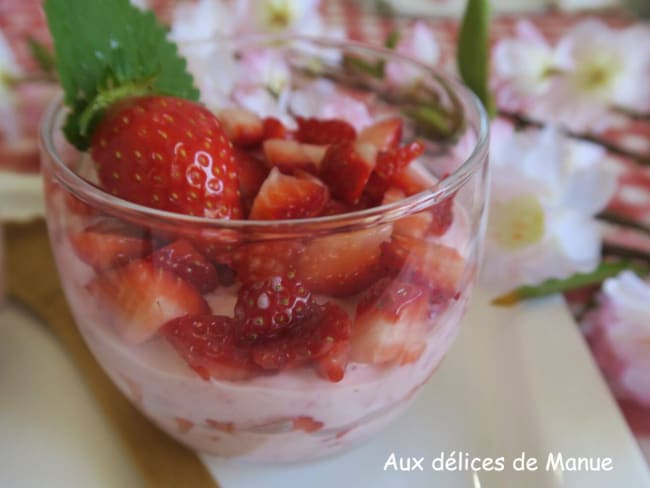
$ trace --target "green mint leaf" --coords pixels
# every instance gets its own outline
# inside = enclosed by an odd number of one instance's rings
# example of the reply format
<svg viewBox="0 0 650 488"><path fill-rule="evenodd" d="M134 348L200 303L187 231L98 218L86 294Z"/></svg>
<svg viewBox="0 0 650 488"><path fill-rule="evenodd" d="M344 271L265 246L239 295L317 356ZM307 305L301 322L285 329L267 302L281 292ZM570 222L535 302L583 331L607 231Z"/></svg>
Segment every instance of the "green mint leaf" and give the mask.
<svg viewBox="0 0 650 488"><path fill-rule="evenodd" d="M42 43L30 36L27 41L31 55L38 64L43 72L49 74L54 72L55 66L55 61L53 53Z"/></svg>
<svg viewBox="0 0 650 488"><path fill-rule="evenodd" d="M489 39L490 5L489 0L468 0L461 27L458 41L457 60L459 71L464 82L479 98L483 103L490 117L495 116L495 107L489 88Z"/></svg>
<svg viewBox="0 0 650 488"><path fill-rule="evenodd" d="M157 94L197 100L200 92L194 87L192 76L187 72L186 62L179 54L175 44L167 40L167 31L157 20L152 12L144 12L131 5L129 0L46 0L44 6L50 30L54 40L56 67L64 92L64 102L71 110L63 130L69 141L81 150L87 149L94 126L99 122L107 107L121 98L147 94Z"/></svg>

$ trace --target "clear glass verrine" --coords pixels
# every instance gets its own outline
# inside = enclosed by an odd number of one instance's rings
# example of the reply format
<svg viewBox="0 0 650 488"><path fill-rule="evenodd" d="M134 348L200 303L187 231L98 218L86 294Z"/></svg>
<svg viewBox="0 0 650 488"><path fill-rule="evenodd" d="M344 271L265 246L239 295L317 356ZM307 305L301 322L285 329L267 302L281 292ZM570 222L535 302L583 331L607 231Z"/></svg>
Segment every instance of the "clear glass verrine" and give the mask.
<svg viewBox="0 0 650 488"><path fill-rule="evenodd" d="M66 111L59 100L51 105L41 127L42 164L49 232L63 287L79 328L94 355L121 391L147 416L170 435L194 449L226 457L265 462L294 462L326 456L361 441L402 413L445 356L457 332L475 281L486 221L488 135L487 118L479 101L461 84L424 65L391 52L354 43L292 37L205 41L182 47L190 59L190 67L216 61L226 50L234 61L250 50L269 50L285 58L290 69L288 90L298 90L317 80L328 80L335 91L365 102L374 120L396 115L405 119L403 140L422 139L427 150L402 178L401 190L378 206L326 217L279 221L220 220L177 214L140 206L105 193L99 188L90 159L67 144L61 130ZM97 289L140 262L156 265L155 252L180 241L190 244L212 263L219 279L216 288L201 293L210 314L233 317L239 290L248 282L289 274L302 282L320 305L334 307L349 321L349 338L281 368L265 367L263 361L244 373L210 363L210 368L179 345L161 324L154 330L142 330L147 320L106 303ZM401 87L365 68L387 62L396 62L418 75L417 82ZM337 287L336 278L364 257L352 286ZM154 285L137 311L173 305L158 303ZM129 251L102 262L102 252L117 243ZM430 117L432 110L447 117L442 126ZM268 344L254 343L256 354ZM324 356L329 357L328 372L324 372ZM331 374L332 364L340 368L340 374ZM130 293L119 281L120 293ZM157 276L167 277L168 272L160 269ZM248 72L247 84L256 83ZM338 346L340 356L331 355Z"/></svg>

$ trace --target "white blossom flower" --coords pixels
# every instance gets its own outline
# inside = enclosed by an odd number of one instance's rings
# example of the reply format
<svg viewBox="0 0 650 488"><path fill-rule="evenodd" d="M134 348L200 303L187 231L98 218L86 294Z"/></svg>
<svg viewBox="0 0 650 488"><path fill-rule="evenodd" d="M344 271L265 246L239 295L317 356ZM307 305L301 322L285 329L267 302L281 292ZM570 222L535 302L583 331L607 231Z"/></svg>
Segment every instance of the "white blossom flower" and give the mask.
<svg viewBox="0 0 650 488"><path fill-rule="evenodd" d="M320 0L231 0L235 12L235 17L239 19L239 26L240 32L251 33L288 33L321 36L328 34L328 29L319 11Z"/></svg>
<svg viewBox="0 0 650 488"><path fill-rule="evenodd" d="M564 44L555 48L548 42L534 24L526 20L521 20L515 26L515 37L502 39L496 43L492 51L492 72L494 79L492 83L496 98L497 105L504 109L512 111L522 111L535 102L536 97L547 92L553 78L560 71L568 68L567 50Z"/></svg>
<svg viewBox="0 0 650 488"><path fill-rule="evenodd" d="M13 52L8 42L0 30L0 135L9 140L16 140L20 135L20 125L18 122L18 117L15 92L10 82L20 76L21 72Z"/></svg>
<svg viewBox="0 0 650 488"><path fill-rule="evenodd" d="M491 151L492 181L489 222L487 231L483 278L495 293L502 293L521 285L537 284L549 278L565 278L577 272L588 272L598 264L600 258L601 230L594 217L608 202L615 190L615 177L603 165L604 149L590 143L571 141L554 128L547 128L541 131L516 132L509 135L507 131L494 132Z"/></svg>
<svg viewBox="0 0 650 488"><path fill-rule="evenodd" d="M634 401L650 408L650 283L641 279L631 271L624 271L619 276L605 280L598 302L598 307L586 316L583 326L592 346L595 357L617 396Z"/></svg>
<svg viewBox="0 0 650 488"><path fill-rule="evenodd" d="M403 36L395 47L395 51L399 54L413 58L425 64L432 66L436 65L440 57L440 49L432 30L425 22L416 21L410 29L404 31ZM395 60L390 60L385 67L387 79L392 83L398 85L406 85L413 84L427 74L424 70L407 62Z"/></svg>
<svg viewBox="0 0 650 488"><path fill-rule="evenodd" d="M184 43L200 40L208 40L218 35L228 35L234 33L234 27L230 7L221 0L199 0L195 2L181 2L176 5L173 12L170 36L175 42Z"/></svg>
<svg viewBox="0 0 650 488"><path fill-rule="evenodd" d="M244 73L246 73L246 80L241 80L245 83L247 79L253 84L263 86L275 94L279 94L283 89L289 85L291 75L289 67L285 58L277 51L270 49L256 49L245 52L241 59L241 66Z"/></svg>
<svg viewBox="0 0 650 488"><path fill-rule="evenodd" d="M291 111L296 115L304 117L331 118L337 118L345 120L351 124L359 131L372 123L372 119L368 111L367 104L345 93L330 80L320 79L292 92L289 103Z"/></svg>
<svg viewBox="0 0 650 488"><path fill-rule="evenodd" d="M178 4L173 11L170 33L170 38L178 43L181 54L187 59L188 69L194 77L196 85L200 89L202 100L210 109L217 110L227 105L232 91L235 85L241 78L237 63L234 58L234 54L227 44L220 44L214 40L214 36L224 36L232 34L235 28L232 21L230 7L221 0L199 0L195 2L183 2Z"/></svg>
<svg viewBox="0 0 650 488"><path fill-rule="evenodd" d="M247 109L255 113L261 117L274 117L280 119L288 128L296 128L295 120L288 114L289 101L291 92L288 86L283 89L278 94L271 94L268 89L260 86L237 86L233 92L232 98L234 103Z"/></svg>
<svg viewBox="0 0 650 488"><path fill-rule="evenodd" d="M554 77L544 96L538 98L530 108L530 113L534 118L564 125L573 131L601 131L623 120L612 113L611 108L615 106L641 112L650 111L650 85L647 80L650 73L650 29L646 26L635 26L621 30L612 29L602 22L594 19L578 23L560 42L570 58L573 65L562 75Z"/></svg>

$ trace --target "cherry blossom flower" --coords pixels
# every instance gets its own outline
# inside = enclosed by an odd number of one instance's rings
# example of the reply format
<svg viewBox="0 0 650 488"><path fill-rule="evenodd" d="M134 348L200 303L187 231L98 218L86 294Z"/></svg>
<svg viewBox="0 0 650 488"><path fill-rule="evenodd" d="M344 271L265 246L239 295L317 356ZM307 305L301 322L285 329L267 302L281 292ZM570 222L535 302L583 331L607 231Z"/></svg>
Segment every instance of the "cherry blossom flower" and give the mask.
<svg viewBox="0 0 650 488"><path fill-rule="evenodd" d="M617 396L650 407L650 283L641 279L631 271L624 271L619 276L606 280L598 300L598 308L586 315L583 326L590 341L596 359Z"/></svg>
<svg viewBox="0 0 650 488"><path fill-rule="evenodd" d="M319 11L320 0L230 0L233 10L233 18L239 19L239 31L245 33L289 33L316 36L331 36L342 37L342 29L331 27L326 25Z"/></svg>
<svg viewBox="0 0 650 488"><path fill-rule="evenodd" d="M222 45L210 40L216 36L225 36L233 34L235 28L231 18L230 7L221 0L199 0L195 2L187 2L179 3L173 11L170 32L170 38L178 43L180 51L187 60L189 71L194 75L195 81L201 93L203 102L211 109L217 110L227 104L230 94L236 82L240 78L237 64L234 58L234 54L227 44Z"/></svg>
<svg viewBox="0 0 650 488"><path fill-rule="evenodd" d="M266 87L249 85L236 87L233 92L233 103L237 105L242 106L262 117L274 117L279 119L290 128L296 128L295 120L289 115L288 110L291 91L288 86L283 89L277 94L272 94Z"/></svg>
<svg viewBox="0 0 650 488"><path fill-rule="evenodd" d="M545 94L529 107L531 116L537 119L562 124L574 131L591 131L598 132L617 124L621 119L610 110L613 106L640 112L650 111L650 86L647 82L647 77L650 72L650 29L646 26L635 26L621 30L613 30L600 21L591 19L579 23L561 39L560 44L571 60L572 65L563 75L554 77Z"/></svg>
<svg viewBox="0 0 650 488"><path fill-rule="evenodd" d="M612 29L599 20L589 19L577 24L552 47L532 23L523 20L516 25L516 37L499 41L493 49L493 87L498 107L506 110L523 112L535 119L563 126L577 132L599 132L621 123L624 119L612 109L616 107L643 113L650 110L650 85L646 82L650 70L650 28L644 25L637 25L624 29Z"/></svg>
<svg viewBox="0 0 650 488"><path fill-rule="evenodd" d="M343 92L333 82L323 79L319 79L297 90L293 91L289 101L290 110L296 115L304 117L333 118L339 118L345 120L351 124L359 131L372 123L372 119L368 111L367 104Z"/></svg>
<svg viewBox="0 0 650 488"><path fill-rule="evenodd" d="M196 2L179 2L174 9L170 33L170 37L175 41L181 43L187 43L202 40L208 40L217 35L229 35L233 33L235 28L232 22L230 9L229 6L220 0L199 0Z"/></svg>
<svg viewBox="0 0 650 488"><path fill-rule="evenodd" d="M396 52L402 55L411 57L425 64L433 66L438 63L440 56L440 49L434 35L433 30L424 22L417 20L410 29L403 31L403 36L399 41L395 48ZM409 85L415 83L425 75L425 71L409 63L401 61L391 60L386 65L385 71L388 80L392 83L398 85Z"/></svg>
<svg viewBox="0 0 650 488"><path fill-rule="evenodd" d="M275 94L279 94L290 82L290 72L289 67L285 59L279 52L269 49L248 50L243 56L241 60L241 66L244 73L246 73L246 79L251 81L257 85L262 85Z"/></svg>
<svg viewBox="0 0 650 488"><path fill-rule="evenodd" d="M492 51L492 69L494 79L492 83L495 94L497 104L500 108L511 111L525 111L535 100L539 96L547 92L554 76L563 69L567 69L570 63L567 57L565 44L555 48L548 42L534 24L526 20L521 20L515 26L515 37L503 39L496 43Z"/></svg>
<svg viewBox="0 0 650 488"><path fill-rule="evenodd" d="M0 31L0 135L9 140L17 139L20 135L16 102L17 100L14 89L11 85L13 80L20 76L21 72L11 48L4 35Z"/></svg>
<svg viewBox="0 0 650 488"><path fill-rule="evenodd" d="M496 295L518 286L537 284L549 278L565 278L577 272L590 272L600 261L601 230L594 217L607 203L615 190L615 178L603 165L604 150L594 144L570 140L555 129L550 127L540 131L512 132L506 129L493 131L491 152L492 178L489 225L487 231L483 278Z"/></svg>

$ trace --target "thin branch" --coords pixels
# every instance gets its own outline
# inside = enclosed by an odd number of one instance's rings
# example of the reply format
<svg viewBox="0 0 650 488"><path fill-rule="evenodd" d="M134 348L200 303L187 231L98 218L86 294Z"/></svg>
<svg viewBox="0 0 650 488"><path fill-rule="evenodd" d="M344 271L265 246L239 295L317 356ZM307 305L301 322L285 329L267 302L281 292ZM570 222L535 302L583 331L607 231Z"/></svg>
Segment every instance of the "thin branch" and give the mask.
<svg viewBox="0 0 650 488"><path fill-rule="evenodd" d="M650 226L646 225L641 222L606 211L603 211L597 215L597 218L605 222L623 227L630 228L641 232L650 235Z"/></svg>
<svg viewBox="0 0 650 488"><path fill-rule="evenodd" d="M576 139L594 143L599 145L611 153L623 157L633 160L639 164L645 166L650 166L650 155L645 155L630 151L618 145L603 140L597 136L590 134L583 134L570 131L565 131L568 136ZM504 111L499 111L499 115L511 119L517 126L524 127L534 127L541 128L546 124L531 119L523 115Z"/></svg>
<svg viewBox="0 0 650 488"><path fill-rule="evenodd" d="M604 256L612 256L625 259L644 262L650 264L650 253L642 250L612 244L604 243L602 250Z"/></svg>

